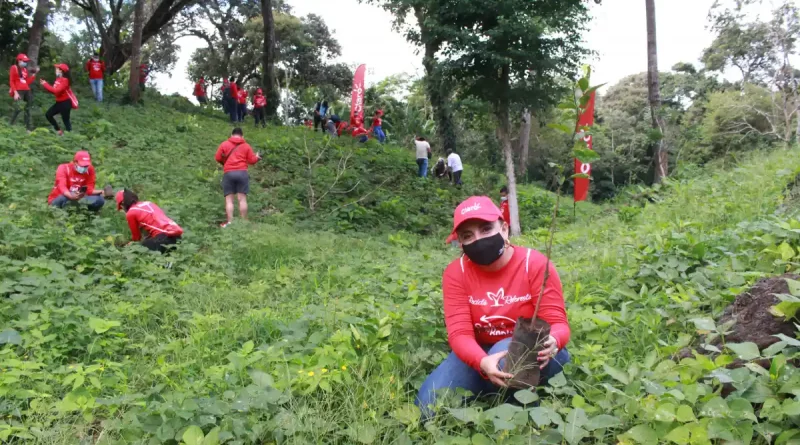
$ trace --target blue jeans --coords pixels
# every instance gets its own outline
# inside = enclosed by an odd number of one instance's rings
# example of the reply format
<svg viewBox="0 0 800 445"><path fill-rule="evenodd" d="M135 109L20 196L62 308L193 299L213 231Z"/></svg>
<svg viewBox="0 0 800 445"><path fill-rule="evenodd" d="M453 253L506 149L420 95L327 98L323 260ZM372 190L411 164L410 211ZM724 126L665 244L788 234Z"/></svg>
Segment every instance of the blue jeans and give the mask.
<svg viewBox="0 0 800 445"><path fill-rule="evenodd" d="M238 104L239 108L239 122L244 122L244 120L247 114L247 105L245 104Z"/></svg>
<svg viewBox="0 0 800 445"><path fill-rule="evenodd" d="M104 198L100 195L92 195L86 196L79 201L78 202L70 200L65 196L61 195L56 198L52 201L50 205L59 208L64 208L68 204L75 204L79 203L87 206L88 210L93 211L99 211L103 207L105 202Z"/></svg>
<svg viewBox="0 0 800 445"><path fill-rule="evenodd" d="M435 414L433 410L437 397L436 391L446 389L453 390L460 388L470 391L474 396L498 393L501 389L482 377L479 372L469 366L459 359L453 351L448 356L427 378L422 385L414 403L422 410L422 421L428 419ZM546 383L552 377L563 371L563 366L570 361L570 355L566 349L561 349L541 372L542 383ZM512 338L507 338L490 347L483 347L489 355L508 350ZM502 370L504 359L499 362Z"/></svg>
<svg viewBox="0 0 800 445"><path fill-rule="evenodd" d="M90 84L95 97L96 101L101 102L103 101L103 93L104 79L90 79Z"/></svg>
<svg viewBox="0 0 800 445"><path fill-rule="evenodd" d="M421 177L425 178L427 177L428 167L428 159L426 158L418 158L416 161L418 165L419 169L418 170L418 176Z"/></svg>
<svg viewBox="0 0 800 445"><path fill-rule="evenodd" d="M382 126L377 126L373 128L373 132L378 139L380 143L384 143L386 136L381 127Z"/></svg>

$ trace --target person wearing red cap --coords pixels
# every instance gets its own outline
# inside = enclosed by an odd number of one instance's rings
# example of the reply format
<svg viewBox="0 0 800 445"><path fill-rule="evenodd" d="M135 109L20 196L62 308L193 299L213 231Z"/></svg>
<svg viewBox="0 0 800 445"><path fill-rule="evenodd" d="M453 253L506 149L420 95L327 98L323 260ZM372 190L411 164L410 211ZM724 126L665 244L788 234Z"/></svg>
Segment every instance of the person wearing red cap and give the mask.
<svg viewBox="0 0 800 445"><path fill-rule="evenodd" d="M55 65L56 80L52 86L43 79L40 81L43 88L55 96L56 103L48 109L45 116L59 135L64 135L55 118L56 115L61 114L66 132L72 130L70 115L73 108L73 102L70 96L74 97L70 88L72 81L68 65L62 63Z"/></svg>
<svg viewBox="0 0 800 445"><path fill-rule="evenodd" d="M38 71L38 68L34 68L30 74L26 66L30 60L25 54L18 54L16 58L16 63L10 68L9 75L9 93L14 101L13 111L10 121L10 125L14 125L21 111L20 105L20 101L25 101L24 116L24 124L29 133L32 129L31 122L31 109L33 102L33 98L30 86L35 80L35 75Z"/></svg>
<svg viewBox="0 0 800 445"><path fill-rule="evenodd" d="M206 91L206 83L204 78L200 77L194 88L194 94L199 104L207 104Z"/></svg>
<svg viewBox="0 0 800 445"><path fill-rule="evenodd" d="M238 114L238 122L243 123L247 112L247 104L248 94L246 88L238 88L237 92Z"/></svg>
<svg viewBox="0 0 800 445"><path fill-rule="evenodd" d="M372 130L374 134L378 139L380 143L385 143L386 136L382 129L382 121L383 111L379 109L375 111L373 118L372 125Z"/></svg>
<svg viewBox="0 0 800 445"><path fill-rule="evenodd" d="M234 128L231 137L220 145L214 159L223 166L223 174L222 185L226 203L226 211L227 221L220 226L226 227L233 221L234 201L234 195L238 198L240 216L246 220L248 208L246 199L249 192L249 182L248 165L252 165L261 160L260 154L255 154L250 146L243 137L243 132L241 128Z"/></svg>
<svg viewBox="0 0 800 445"><path fill-rule="evenodd" d="M510 211L508 201L508 190L507 186L502 186L500 190L501 202L500 209L502 213L503 219L505 221L510 225L511 221L510 220Z"/></svg>
<svg viewBox="0 0 800 445"><path fill-rule="evenodd" d="M259 87L253 97L253 111L256 127L260 121L263 129L266 125L265 114L265 108L267 103L267 99L263 94L263 90Z"/></svg>
<svg viewBox="0 0 800 445"><path fill-rule="evenodd" d="M509 225L490 198L473 196L461 203L455 210L453 229L448 241L459 240L464 253L444 270L442 285L445 323L452 352L428 377L422 385L415 401L426 419L432 416L438 390L462 388L476 395L497 393L513 375L502 371L504 362L518 317L531 318L545 278L545 270L549 271L537 317L550 325L551 333L538 357L541 370L541 384L562 371L563 365L571 359L565 347L570 340L570 329L566 314L561 283L554 265L542 254L534 250L509 243Z"/></svg>
<svg viewBox="0 0 800 445"><path fill-rule="evenodd" d="M87 151L78 151L75 155L72 162L59 165L56 172L55 184L48 198L48 204L55 207L62 208L69 203L85 203L90 211L98 211L102 208L105 202L102 195L103 190L95 189L96 177L95 171L92 165L90 156Z"/></svg>
<svg viewBox="0 0 800 445"><path fill-rule="evenodd" d="M231 123L237 123L239 120L239 116L238 95L239 87L236 83L234 78L232 76L230 79L229 94L230 92L229 106L229 110L231 118Z"/></svg>
<svg viewBox="0 0 800 445"><path fill-rule="evenodd" d="M140 201L137 195L132 191L125 189L117 192L115 196L117 211L124 209L131 234L132 241L128 244L138 241L146 248L163 253L167 250L167 246L176 244L180 240L184 230L166 215L156 204L148 201ZM147 235L142 239L142 230Z"/></svg>
<svg viewBox="0 0 800 445"><path fill-rule="evenodd" d="M85 68L89 73L89 78L91 87L97 102L103 102L104 73L106 68L105 62L100 60L100 52L98 49L87 62Z"/></svg>

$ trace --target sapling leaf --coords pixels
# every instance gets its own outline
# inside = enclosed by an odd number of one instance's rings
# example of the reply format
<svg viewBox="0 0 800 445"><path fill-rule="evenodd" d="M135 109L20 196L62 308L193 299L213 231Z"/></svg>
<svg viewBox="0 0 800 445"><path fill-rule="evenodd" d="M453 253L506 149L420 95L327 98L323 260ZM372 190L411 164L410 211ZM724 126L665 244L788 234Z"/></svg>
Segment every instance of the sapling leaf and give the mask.
<svg viewBox="0 0 800 445"><path fill-rule="evenodd" d="M576 148L573 152L573 156L583 163L589 164L595 161L601 157L596 151L585 148Z"/></svg>
<svg viewBox="0 0 800 445"><path fill-rule="evenodd" d="M550 123L546 125L550 128L560 131L564 133L571 134L573 133L573 130L569 127L567 125L554 123Z"/></svg>
<svg viewBox="0 0 800 445"><path fill-rule="evenodd" d="M183 442L187 445L202 445L202 443L204 436L203 432L201 428L195 425L190 425L184 432L182 436Z"/></svg>
<svg viewBox="0 0 800 445"><path fill-rule="evenodd" d="M736 353L739 358L743 360L752 360L761 356L758 347L755 343L751 342L744 342L742 343L727 343L726 347Z"/></svg>
<svg viewBox="0 0 800 445"><path fill-rule="evenodd" d="M21 345L22 343L22 338L19 333L20 332L10 328L8 328L0 332L0 345L4 344L8 344Z"/></svg>

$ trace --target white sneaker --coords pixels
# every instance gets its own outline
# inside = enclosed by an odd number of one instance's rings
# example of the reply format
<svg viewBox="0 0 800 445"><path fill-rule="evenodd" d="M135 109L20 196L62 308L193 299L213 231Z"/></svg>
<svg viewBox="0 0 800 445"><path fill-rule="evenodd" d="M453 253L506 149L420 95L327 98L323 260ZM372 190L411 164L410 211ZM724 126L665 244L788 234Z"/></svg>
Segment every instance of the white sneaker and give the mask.
<svg viewBox="0 0 800 445"><path fill-rule="evenodd" d="M231 223L232 222L228 221L226 222L225 222L221 224L220 225L221 228L225 228L229 226Z"/></svg>

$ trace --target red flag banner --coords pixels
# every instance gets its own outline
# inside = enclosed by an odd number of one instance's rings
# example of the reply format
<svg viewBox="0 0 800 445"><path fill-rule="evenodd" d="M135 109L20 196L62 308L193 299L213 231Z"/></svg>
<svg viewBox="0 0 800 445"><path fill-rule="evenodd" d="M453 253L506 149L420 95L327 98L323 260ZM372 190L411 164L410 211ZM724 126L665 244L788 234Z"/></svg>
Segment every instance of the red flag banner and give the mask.
<svg viewBox="0 0 800 445"><path fill-rule="evenodd" d="M364 92L365 91L364 84L366 65L362 64L356 69L352 86L351 100L350 121L351 125L355 125L356 119L361 123L364 123Z"/></svg>
<svg viewBox="0 0 800 445"><path fill-rule="evenodd" d="M592 92L590 98L584 111L578 121L578 127L591 127L594 122L595 92ZM574 178L574 202L586 200L589 186L589 178ZM576 158L574 161L575 167L575 174L580 174L591 175L591 165L587 163L585 164ZM589 150L593 149L593 142L591 134L586 134L584 140Z"/></svg>

